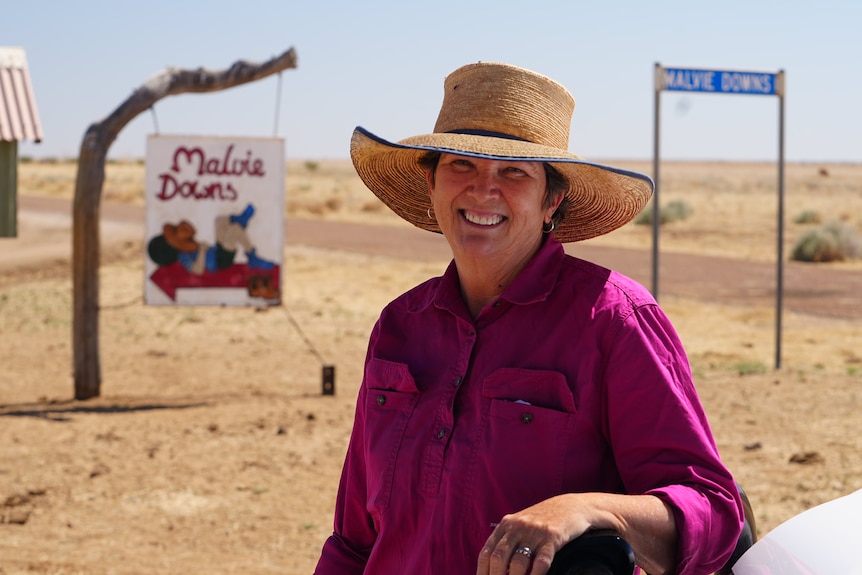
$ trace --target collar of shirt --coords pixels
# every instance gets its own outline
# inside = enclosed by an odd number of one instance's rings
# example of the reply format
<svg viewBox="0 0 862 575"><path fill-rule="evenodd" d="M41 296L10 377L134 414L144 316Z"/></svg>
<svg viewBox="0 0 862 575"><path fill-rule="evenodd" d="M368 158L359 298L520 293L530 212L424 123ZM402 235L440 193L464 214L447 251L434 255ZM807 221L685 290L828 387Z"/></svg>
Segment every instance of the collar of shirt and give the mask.
<svg viewBox="0 0 862 575"><path fill-rule="evenodd" d="M551 237L546 237L539 250L512 283L504 290L499 299L513 304L524 305L545 300L552 291L565 258L565 252L562 245ZM426 304L434 304L437 308L447 310L456 315L463 316L467 311L461 295L457 269L453 260L443 275L436 291Z"/></svg>

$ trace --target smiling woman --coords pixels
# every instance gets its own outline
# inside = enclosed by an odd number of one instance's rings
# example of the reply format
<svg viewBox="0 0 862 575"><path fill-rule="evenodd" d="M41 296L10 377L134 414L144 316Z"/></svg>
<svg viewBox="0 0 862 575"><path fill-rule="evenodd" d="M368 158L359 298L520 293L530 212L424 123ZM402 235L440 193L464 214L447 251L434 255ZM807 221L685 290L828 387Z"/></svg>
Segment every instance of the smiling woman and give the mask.
<svg viewBox="0 0 862 575"><path fill-rule="evenodd" d="M357 127L351 143L351 158L362 181L394 212L417 227L445 235L454 257L445 273L414 288L385 306L371 334L350 443L336 504L335 529L324 545L316 573L323 574L476 572L480 575L545 575L558 551L589 530L615 530L632 545L638 563L649 573L703 574L717 571L731 554L742 525L741 501L733 478L722 462L693 384L687 357L673 326L645 288L621 274L566 254L561 243L597 237L631 222L651 197L652 181L645 175L587 161L567 151L574 100L565 88L544 76L511 65L482 63L460 67L445 80L443 104L433 133L392 143Z"/></svg>
<svg viewBox="0 0 862 575"><path fill-rule="evenodd" d="M436 219L454 254L465 298L472 316L476 317L485 306L494 301L522 270L539 248L543 236L537 230L553 230L553 216L564 195L562 190L549 196L543 163L506 160L493 160L443 154L434 172L428 171L429 191Z"/></svg>

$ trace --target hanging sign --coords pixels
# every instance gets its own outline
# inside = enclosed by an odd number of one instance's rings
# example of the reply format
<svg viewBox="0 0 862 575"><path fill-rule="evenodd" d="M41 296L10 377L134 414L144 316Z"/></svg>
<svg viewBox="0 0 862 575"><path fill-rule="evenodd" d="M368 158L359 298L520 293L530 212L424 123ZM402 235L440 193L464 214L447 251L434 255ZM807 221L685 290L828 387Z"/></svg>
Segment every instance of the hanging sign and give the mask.
<svg viewBox="0 0 862 575"><path fill-rule="evenodd" d="M285 157L283 139L182 136L150 136L147 141L146 172L145 303L152 305L278 305L281 300L281 271L283 258Z"/></svg>

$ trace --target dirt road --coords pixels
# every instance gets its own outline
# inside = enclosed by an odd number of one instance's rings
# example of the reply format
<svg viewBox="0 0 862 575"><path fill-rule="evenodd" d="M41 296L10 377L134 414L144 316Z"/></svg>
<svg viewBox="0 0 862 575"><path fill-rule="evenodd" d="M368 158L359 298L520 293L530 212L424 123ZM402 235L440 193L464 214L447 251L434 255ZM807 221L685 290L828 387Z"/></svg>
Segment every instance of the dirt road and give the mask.
<svg viewBox="0 0 862 575"><path fill-rule="evenodd" d="M836 318L862 318L862 271L844 270L797 262L788 262L784 264L782 302L777 302L778 264L674 253L659 253L659 296L670 295L690 297L731 304L776 306L780 304L784 310ZM360 253L369 253L414 260L444 260L449 258L449 248L442 237L416 229L294 218L286 222L285 242L289 244ZM20 267L32 267L47 259L70 259L71 247L58 240L58 233L67 233L71 225L71 202L63 199L23 196L19 200L21 234L19 238L1 240L0 276ZM652 256L649 250L612 248L583 244L568 244L567 252L616 270L652 287ZM135 205L104 203L101 208L103 245L143 240L144 208Z"/></svg>

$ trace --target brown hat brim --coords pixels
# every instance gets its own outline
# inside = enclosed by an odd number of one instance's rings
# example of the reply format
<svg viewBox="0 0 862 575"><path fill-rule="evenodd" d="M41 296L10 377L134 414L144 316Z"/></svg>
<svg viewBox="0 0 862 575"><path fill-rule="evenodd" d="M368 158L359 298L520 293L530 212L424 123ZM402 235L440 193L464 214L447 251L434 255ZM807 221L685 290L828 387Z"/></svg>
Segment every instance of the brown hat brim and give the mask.
<svg viewBox="0 0 862 575"><path fill-rule="evenodd" d="M441 233L436 220L428 217L428 209L431 205L424 172L418 161L427 152L454 153L478 158L546 162L553 166L569 183L566 195L571 202L564 219L556 225L553 234L558 241L566 243L585 240L608 233L632 221L643 210L652 195L655 186L648 175L587 161L573 154L563 153L557 148L506 138L470 134L436 133L413 137L394 143L385 140L358 126L352 135L350 152L356 171L365 184L381 201L402 218L422 229Z"/></svg>

